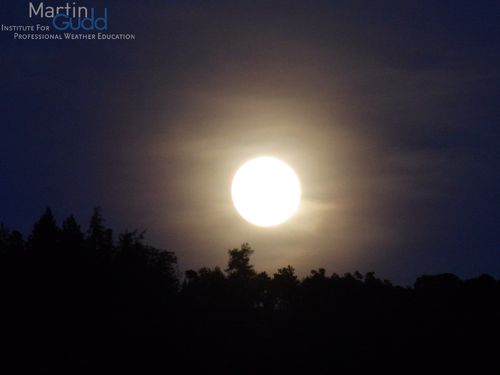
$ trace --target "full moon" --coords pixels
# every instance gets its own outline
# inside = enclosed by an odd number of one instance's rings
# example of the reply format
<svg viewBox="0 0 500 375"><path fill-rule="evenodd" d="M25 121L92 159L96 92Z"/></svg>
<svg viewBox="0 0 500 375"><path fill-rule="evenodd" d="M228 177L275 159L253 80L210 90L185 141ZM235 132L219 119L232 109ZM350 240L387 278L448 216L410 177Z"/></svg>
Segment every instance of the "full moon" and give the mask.
<svg viewBox="0 0 500 375"><path fill-rule="evenodd" d="M281 160L271 157L258 157L243 164L236 173L232 182L231 192L234 205L239 214L247 221L257 226L264 227L272 227L283 223L293 216L299 207L301 199L301 187L299 179L293 169Z"/></svg>

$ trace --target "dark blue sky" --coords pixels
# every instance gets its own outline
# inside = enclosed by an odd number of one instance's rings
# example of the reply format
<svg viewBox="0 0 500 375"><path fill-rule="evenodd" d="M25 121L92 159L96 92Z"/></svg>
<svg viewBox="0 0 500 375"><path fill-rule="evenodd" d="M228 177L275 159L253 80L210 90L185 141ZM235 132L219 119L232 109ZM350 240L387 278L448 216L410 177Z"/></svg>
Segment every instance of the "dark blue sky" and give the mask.
<svg viewBox="0 0 500 375"><path fill-rule="evenodd" d="M73 213L86 225L93 206L102 206L108 225L117 229L148 228L148 238L154 245L176 251L182 268L225 263L226 249L247 241L257 249L254 258L256 268L271 271L291 263L303 275L312 268L326 267L329 272L372 271L401 283L410 283L419 274L451 271L469 277L486 271L500 277L500 3L492 1L376 1L142 1L81 1L80 5L108 7L111 33L136 33L135 41L17 41L7 32L0 33L0 129L0 221L27 233L45 206L51 206L59 219ZM297 217L279 229L264 230L248 226L232 208L228 187L233 173L244 160L263 154L273 154L295 167L304 187L304 203ZM33 24L27 17L27 1L2 4L0 22L6 25Z"/></svg>

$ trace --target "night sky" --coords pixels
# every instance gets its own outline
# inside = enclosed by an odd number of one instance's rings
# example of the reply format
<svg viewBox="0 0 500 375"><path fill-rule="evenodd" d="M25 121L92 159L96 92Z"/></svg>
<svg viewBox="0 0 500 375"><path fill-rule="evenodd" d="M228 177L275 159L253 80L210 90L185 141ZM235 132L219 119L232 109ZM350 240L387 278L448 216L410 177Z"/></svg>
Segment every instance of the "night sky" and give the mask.
<svg viewBox="0 0 500 375"><path fill-rule="evenodd" d="M153 245L177 252L180 270L226 264L227 250L248 241L256 251L252 259L257 269L272 272L291 263L301 276L320 266L329 272L370 271L406 286L423 273L453 272L465 278L487 273L500 277L500 2L490 1L120 1L85 1L85 6L108 6L112 32L136 33L136 41L20 41L0 32L0 221L27 234L44 208L50 205L59 221L72 213L86 226L94 206L102 206L107 225L117 230L147 228L147 240ZM244 160L261 155L272 155L286 161L300 175L303 191L302 207L290 221L276 228L256 228L242 219L233 207L230 194L231 179ZM5 1L1 3L0 24L27 24L27 1Z"/></svg>

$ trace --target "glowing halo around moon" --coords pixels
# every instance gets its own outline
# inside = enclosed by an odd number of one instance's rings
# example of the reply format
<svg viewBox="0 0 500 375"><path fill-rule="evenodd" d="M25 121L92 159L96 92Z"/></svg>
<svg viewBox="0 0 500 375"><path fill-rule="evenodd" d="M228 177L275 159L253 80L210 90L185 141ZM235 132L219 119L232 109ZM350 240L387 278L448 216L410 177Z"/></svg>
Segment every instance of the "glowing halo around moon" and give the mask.
<svg viewBox="0 0 500 375"><path fill-rule="evenodd" d="M236 173L232 181L231 192L233 203L239 214L247 221L257 226L264 227L272 227L283 223L292 217L299 208L301 199L301 187L299 179L293 169L282 161L273 157L258 157L243 164Z"/></svg>

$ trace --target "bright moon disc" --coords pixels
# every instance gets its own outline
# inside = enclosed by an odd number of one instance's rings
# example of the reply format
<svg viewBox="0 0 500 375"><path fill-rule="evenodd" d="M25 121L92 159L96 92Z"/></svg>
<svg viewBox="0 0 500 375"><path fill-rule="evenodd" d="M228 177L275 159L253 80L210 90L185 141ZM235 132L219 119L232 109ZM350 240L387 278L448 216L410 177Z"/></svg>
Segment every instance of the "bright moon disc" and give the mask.
<svg viewBox="0 0 500 375"><path fill-rule="evenodd" d="M241 216L250 223L263 227L276 226L288 220L297 210L300 204L301 196L301 188L299 179L293 169L280 160L272 157L261 157L251 160L242 165L233 178L231 192L234 205Z"/></svg>

